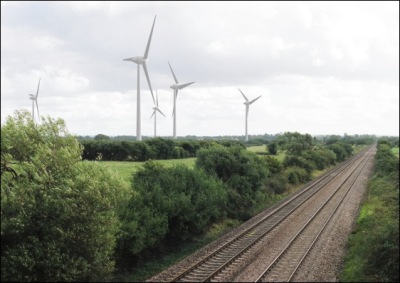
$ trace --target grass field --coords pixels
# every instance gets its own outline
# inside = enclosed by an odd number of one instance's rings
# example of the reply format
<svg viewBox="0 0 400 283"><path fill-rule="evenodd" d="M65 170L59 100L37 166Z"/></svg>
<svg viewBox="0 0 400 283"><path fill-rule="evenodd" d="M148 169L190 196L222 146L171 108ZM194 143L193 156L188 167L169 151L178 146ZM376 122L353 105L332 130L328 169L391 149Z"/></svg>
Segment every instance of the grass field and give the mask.
<svg viewBox="0 0 400 283"><path fill-rule="evenodd" d="M260 145L262 146L253 146L247 147L247 151L248 150L257 154L259 154L263 155L268 154L268 153L267 149L265 145ZM277 155L271 155L280 161L282 162L283 161L285 156L285 152L280 150L279 150Z"/></svg>
<svg viewBox="0 0 400 283"><path fill-rule="evenodd" d="M398 158L399 156L399 147L394 147L393 149L392 147L392 151Z"/></svg>
<svg viewBox="0 0 400 283"><path fill-rule="evenodd" d="M100 164L109 168L116 171L118 175L126 181L131 183L131 178L133 173L135 172L145 164L145 162L120 161L99 161L99 165ZM186 158L184 159L157 160L154 161L161 164L168 166L172 166L176 164L183 164L189 167L189 168L193 168L195 164L196 158ZM246 149L252 152L264 154L267 153L266 146L251 146ZM277 155L273 156L279 160L279 161L283 161L285 154L284 152L279 151Z"/></svg>
<svg viewBox="0 0 400 283"><path fill-rule="evenodd" d="M145 164L145 162L139 162L119 161L100 161L99 163L111 169L116 171L122 178L130 183L132 174L135 172ZM183 164L191 168L194 167L195 162L196 158L188 158L184 159L180 159L162 160L155 160L155 162L162 164L166 166L172 166L176 164Z"/></svg>

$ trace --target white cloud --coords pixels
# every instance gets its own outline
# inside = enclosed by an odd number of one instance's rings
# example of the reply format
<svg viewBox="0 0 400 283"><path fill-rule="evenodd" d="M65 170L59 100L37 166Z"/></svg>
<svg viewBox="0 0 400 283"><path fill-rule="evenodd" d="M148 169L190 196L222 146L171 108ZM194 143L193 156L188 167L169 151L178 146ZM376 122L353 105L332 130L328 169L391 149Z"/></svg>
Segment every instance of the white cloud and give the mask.
<svg viewBox="0 0 400 283"><path fill-rule="evenodd" d="M178 135L244 135L244 106L238 87L251 97L262 96L250 109L249 134L257 134L295 131L323 134L363 133L398 134L399 60L399 9L398 2L229 2L114 2L40 2L2 3L1 47L2 51L1 81L2 121L16 109L32 107L26 94L35 91L39 77L42 77L40 99L41 113L64 117L71 132L81 134L136 135L136 65L121 60L128 57L142 55L145 49L154 16L157 18L148 60L148 67L153 88L159 92L160 107L167 116L158 118L158 134L172 136L172 90L168 87L174 82L167 63L170 61L179 80L183 82L196 81L196 83L180 91L177 103ZM144 75L141 70L142 116L142 134L151 136L153 132L153 121L150 117L153 104Z"/></svg>

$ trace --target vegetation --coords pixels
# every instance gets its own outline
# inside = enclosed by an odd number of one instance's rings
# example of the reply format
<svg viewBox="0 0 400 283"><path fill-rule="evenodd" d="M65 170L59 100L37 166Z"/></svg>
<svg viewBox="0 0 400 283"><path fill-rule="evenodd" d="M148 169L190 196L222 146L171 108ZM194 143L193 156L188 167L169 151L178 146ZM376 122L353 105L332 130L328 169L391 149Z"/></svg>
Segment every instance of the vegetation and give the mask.
<svg viewBox="0 0 400 283"><path fill-rule="evenodd" d="M133 174L137 172L139 169L143 168L147 161L143 162L118 161L101 161L97 163L102 166L106 167L114 171L123 178L126 182L131 183ZM186 166L190 168L194 168L196 158L187 158L183 159L178 159L158 160L154 161L167 167L171 167L175 165L181 164Z"/></svg>
<svg viewBox="0 0 400 283"><path fill-rule="evenodd" d="M229 148L217 145L208 149L203 149L198 152L198 157L196 161L196 167L202 169L210 175L222 181L228 187L228 215L232 218L241 220L245 220L251 217L252 207L263 199L262 188L262 183L265 179L268 173L266 162L255 154L246 150L239 146L229 147Z"/></svg>
<svg viewBox="0 0 400 283"><path fill-rule="evenodd" d="M106 139L106 136L99 134L93 139L81 139L80 142L83 146L83 151L82 158L86 160L123 161L145 161L154 159L159 160L175 159L195 157L198 150L203 148L207 148L215 144L220 144L228 147L230 146L237 145L245 148L244 144L238 141L176 141L172 139L155 138L142 141L131 141Z"/></svg>
<svg viewBox="0 0 400 283"><path fill-rule="evenodd" d="M1 211L2 215L1 236L1 275L3 281L93 281L114 279L123 280L122 275L128 273L130 277L140 282L150 275L142 268L156 258L157 265L151 265L153 271L160 267L160 253L168 264L183 257L182 246L188 252L245 220L287 195L293 187L299 186L310 179L316 171L320 172L352 155L357 147L371 142L371 137L324 137L319 139L297 133L284 133L264 140L260 137L251 144L233 140L194 140L146 139L142 142L112 138L102 134L97 135L94 139L77 139L68 133L62 120L46 119L39 125L35 125L27 111L17 113L15 118L9 118L1 130L1 178L2 186ZM118 175L114 169L120 165L126 170ZM179 159L185 164L173 164L173 159ZM387 163L381 163L382 167L388 167ZM169 255L177 251L176 257Z"/></svg>
<svg viewBox="0 0 400 283"><path fill-rule="evenodd" d="M399 159L391 151L392 144L385 139L381 139L378 143L378 150L376 156L375 172L368 185L368 195L361 209L356 227L349 240L348 246L349 250L344 265L343 271L341 277L341 281L364 282L399 282L399 276Z"/></svg>
<svg viewBox="0 0 400 283"><path fill-rule="evenodd" d="M162 249L164 245L173 244L193 239L204 232L206 227L224 217L227 199L225 190L222 183L217 180L206 175L205 171L191 169L182 165L167 167L155 162L149 162L134 175L134 193L128 203L122 215L123 223L119 240L119 252L121 257L126 260L131 261L150 250L154 252Z"/></svg>
<svg viewBox="0 0 400 283"><path fill-rule="evenodd" d="M87 162L81 162L82 149L76 139L68 133L62 120L45 119L40 125L35 125L28 111L17 112L14 118L8 118L1 131L1 281L51 281L91 281L106 280L111 277L114 267L113 255L120 223L116 213L117 207L127 191L122 181L105 169Z"/></svg>

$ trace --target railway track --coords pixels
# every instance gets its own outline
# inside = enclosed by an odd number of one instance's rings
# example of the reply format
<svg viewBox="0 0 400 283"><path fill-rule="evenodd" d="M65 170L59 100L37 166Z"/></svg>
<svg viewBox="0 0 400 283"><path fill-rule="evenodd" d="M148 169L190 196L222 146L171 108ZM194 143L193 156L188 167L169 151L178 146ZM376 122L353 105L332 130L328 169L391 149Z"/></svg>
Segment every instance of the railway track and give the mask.
<svg viewBox="0 0 400 283"><path fill-rule="evenodd" d="M255 281L260 282L282 281L289 282L293 277L320 236L341 205L352 188L355 182L370 159L370 155L367 155L357 167L340 185L324 203L319 208L300 230L290 241L280 253L258 277Z"/></svg>
<svg viewBox="0 0 400 283"><path fill-rule="evenodd" d="M228 273L234 273L237 266L244 262L250 262L249 258L253 256L259 245L264 245L274 240L274 236L277 230L282 229L296 217L297 233L289 235L287 239L280 239L284 248L271 253L268 266L254 281L268 281L281 280L285 269L285 278L290 279L296 271L319 236L352 187L350 184L356 180L369 158L370 147L319 178L309 183L300 191L277 206L273 210L258 216L256 221L249 221L238 234L230 238L207 255L200 258L194 263L170 275L167 281L176 282L224 281ZM292 256L295 250L296 256ZM292 266L289 270L286 266Z"/></svg>

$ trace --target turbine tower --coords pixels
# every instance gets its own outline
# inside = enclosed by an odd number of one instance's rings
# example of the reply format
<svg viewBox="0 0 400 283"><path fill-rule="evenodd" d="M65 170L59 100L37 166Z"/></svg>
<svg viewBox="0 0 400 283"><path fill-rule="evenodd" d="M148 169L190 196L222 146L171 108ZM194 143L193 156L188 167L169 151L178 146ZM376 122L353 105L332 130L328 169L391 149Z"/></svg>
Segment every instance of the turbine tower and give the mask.
<svg viewBox="0 0 400 283"><path fill-rule="evenodd" d="M140 98L140 65L142 65L150 90L153 100L154 104L156 102L155 101L149 77L146 63L148 56L151 41L154 27L156 19L156 16L155 16L149 38L147 44L145 52L143 56L140 56L123 59L123 61L129 61L133 62L137 64L137 121L136 138L139 142L140 141L142 140L141 131L141 114L140 109L141 111Z"/></svg>
<svg viewBox="0 0 400 283"><path fill-rule="evenodd" d="M152 118L154 115L154 139L156 136L156 119L157 113L156 113L157 111L163 115L165 118L165 116L158 107L158 94L156 90L156 104L153 108L153 113L150 118Z"/></svg>
<svg viewBox="0 0 400 283"><path fill-rule="evenodd" d="M174 91L174 98L173 117L173 138L176 139L176 101L179 88L180 89L182 89L194 83L194 80L193 82L180 84L179 83L177 79L169 62L168 63L175 81L175 84L174 84L170 86Z"/></svg>
<svg viewBox="0 0 400 283"><path fill-rule="evenodd" d="M39 90L40 82L41 78L40 77L37 89L36 95L32 94L29 94L30 97L29 97L32 101L32 119L34 122L34 105L36 104L37 111L37 115L40 122L40 120L39 109L37 101Z"/></svg>
<svg viewBox="0 0 400 283"><path fill-rule="evenodd" d="M260 96L250 101L247 98L241 90L239 88L239 90L243 96L246 101L243 103L246 105L246 109L245 126L245 141L248 141L248 120L249 106L253 103L258 99L262 96Z"/></svg>

